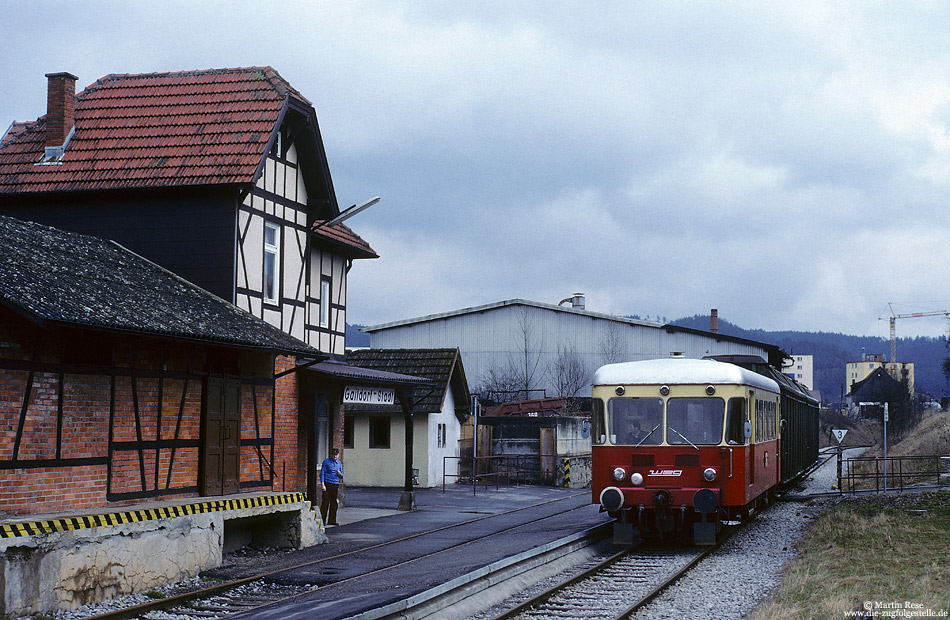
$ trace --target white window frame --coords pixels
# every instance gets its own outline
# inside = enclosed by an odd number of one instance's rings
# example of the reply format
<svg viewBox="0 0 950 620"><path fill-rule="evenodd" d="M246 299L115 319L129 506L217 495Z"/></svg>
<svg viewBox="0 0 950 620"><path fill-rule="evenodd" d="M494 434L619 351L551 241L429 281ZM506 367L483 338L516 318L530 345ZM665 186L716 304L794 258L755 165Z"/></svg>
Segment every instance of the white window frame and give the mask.
<svg viewBox="0 0 950 620"><path fill-rule="evenodd" d="M330 311L331 281L328 279L322 278L320 284L320 303L319 326L325 328L329 327L330 323Z"/></svg>
<svg viewBox="0 0 950 620"><path fill-rule="evenodd" d="M279 304L280 288L280 246L281 228L278 224L270 222L264 222L263 262L262 271L262 290L264 301L273 304ZM273 268L272 286L268 287L268 269ZM267 242L269 230L274 232L274 244Z"/></svg>

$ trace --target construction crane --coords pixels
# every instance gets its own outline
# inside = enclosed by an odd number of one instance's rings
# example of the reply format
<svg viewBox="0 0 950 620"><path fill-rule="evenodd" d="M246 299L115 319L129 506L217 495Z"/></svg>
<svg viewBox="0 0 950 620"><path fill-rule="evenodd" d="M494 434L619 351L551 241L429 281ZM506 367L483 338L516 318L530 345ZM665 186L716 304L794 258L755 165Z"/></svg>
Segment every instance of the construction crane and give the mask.
<svg viewBox="0 0 950 620"><path fill-rule="evenodd" d="M943 310L937 311L919 312L904 314L896 314L893 309L891 303L888 304L891 314L889 319L890 333L890 362L896 362L896 319L901 318L909 318L944 315L942 316L950 317L950 311ZM881 321L884 317L879 317Z"/></svg>

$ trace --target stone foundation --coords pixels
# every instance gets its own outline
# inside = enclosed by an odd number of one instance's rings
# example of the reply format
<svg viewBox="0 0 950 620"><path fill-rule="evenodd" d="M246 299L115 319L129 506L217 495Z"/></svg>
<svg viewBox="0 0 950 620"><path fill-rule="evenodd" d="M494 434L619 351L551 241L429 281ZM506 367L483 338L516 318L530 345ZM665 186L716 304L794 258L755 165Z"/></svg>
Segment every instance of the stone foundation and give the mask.
<svg viewBox="0 0 950 620"><path fill-rule="evenodd" d="M253 543L262 545L300 549L327 541L318 518L310 509L309 503L302 500L288 503L250 506L201 512L201 507L181 516L135 520L142 511L119 514L136 515L119 524L66 530L76 519L65 519L40 522L44 530L65 529L20 536L0 538L0 588L0 617L13 618L80 606L194 577L204 570L220 566L225 552ZM190 506L204 507L208 503L177 507L176 513L188 512Z"/></svg>

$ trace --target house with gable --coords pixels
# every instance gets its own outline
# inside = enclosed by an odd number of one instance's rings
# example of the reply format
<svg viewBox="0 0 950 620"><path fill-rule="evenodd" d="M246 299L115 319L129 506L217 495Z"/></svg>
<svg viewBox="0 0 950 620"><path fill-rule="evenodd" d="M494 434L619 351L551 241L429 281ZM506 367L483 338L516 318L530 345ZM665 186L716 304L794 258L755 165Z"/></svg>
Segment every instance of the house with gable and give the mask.
<svg viewBox="0 0 950 620"><path fill-rule="evenodd" d="M347 352L349 365L429 379L430 385L420 386L409 396L412 415L412 460L415 471L415 483L422 487L433 487L458 481L462 427L470 414L470 396L459 350L452 348L436 349L360 349ZM346 404L344 445L354 458L347 468L347 481L353 485L390 487L402 485L402 473L392 465L399 461L407 438L399 406L384 404Z"/></svg>
<svg viewBox="0 0 950 620"><path fill-rule="evenodd" d="M296 467L307 472L305 486L311 499L319 494L314 471L332 446L343 446L342 392L346 384L371 385L390 379L398 386L407 386L412 379L364 375L344 367L347 276L355 260L377 258L371 246L341 221L351 212L339 209L313 104L269 66L160 73L106 75L76 94L76 76L68 73L48 73L47 113L35 121L14 122L0 139L0 214L114 241L302 341L329 358L329 366L310 360L293 370L296 387L293 401L280 404L298 408L301 421L301 453ZM224 488L244 488L240 478L226 481ZM222 489L206 487L200 493L222 493Z"/></svg>

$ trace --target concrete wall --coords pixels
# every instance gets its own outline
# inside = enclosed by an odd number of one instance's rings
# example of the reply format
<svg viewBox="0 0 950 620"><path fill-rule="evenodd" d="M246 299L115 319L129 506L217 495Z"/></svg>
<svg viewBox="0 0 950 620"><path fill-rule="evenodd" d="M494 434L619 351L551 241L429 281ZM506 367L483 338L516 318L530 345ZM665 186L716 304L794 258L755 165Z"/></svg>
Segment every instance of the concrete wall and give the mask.
<svg viewBox="0 0 950 620"><path fill-rule="evenodd" d="M256 507L126 523L121 525L92 528L0 539L0 617L16 617L76 607L194 577L201 571L220 565L227 541L239 545L243 536L265 536L271 545L300 548L326 542L326 536L305 501L280 505ZM255 535L253 519L259 519L268 526ZM237 526L234 534L225 534L233 524Z"/></svg>
<svg viewBox="0 0 950 620"><path fill-rule="evenodd" d="M565 471L569 471L569 486L581 488L589 486L591 479L591 467L590 463L591 445L589 433L584 437L587 417L480 417L479 422L479 436L483 437L491 433L491 456L513 456L524 457L523 465L531 471L541 470L541 438L542 428L554 428L556 451L553 461L557 471L555 484L565 487ZM565 459L570 464L565 468Z"/></svg>

